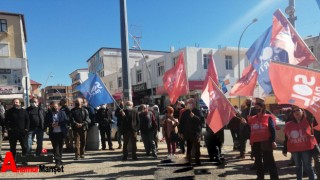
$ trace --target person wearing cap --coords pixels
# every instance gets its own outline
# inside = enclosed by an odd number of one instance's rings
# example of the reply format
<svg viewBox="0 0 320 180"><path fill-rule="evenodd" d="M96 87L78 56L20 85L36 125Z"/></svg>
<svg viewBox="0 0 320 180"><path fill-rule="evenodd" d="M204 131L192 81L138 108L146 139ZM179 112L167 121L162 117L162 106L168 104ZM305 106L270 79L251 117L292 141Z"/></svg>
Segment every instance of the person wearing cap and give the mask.
<svg viewBox="0 0 320 180"><path fill-rule="evenodd" d="M286 123L284 128L285 138L283 153L284 156L287 156L287 152L291 152L294 161L296 166L296 171L297 179L300 180L303 178L303 171L306 172L310 180L315 180L315 175L314 171L312 167L312 161L313 151L314 147L317 142L314 136L313 125L313 119L308 120L307 116L306 111L296 106L294 106L292 112L293 116L291 116L290 121Z"/></svg>
<svg viewBox="0 0 320 180"><path fill-rule="evenodd" d="M274 158L273 151L277 146L275 140L275 135L276 131L274 122L271 115L266 113L266 107L263 102L259 102L255 104L255 108L257 112L257 115L248 118L248 123L250 126L251 133L250 134L250 143L252 146L252 151L254 158L254 162L256 169L257 179L263 180L264 178L265 169L269 171L270 175L270 179L275 180L279 179L278 173L276 165ZM242 121L246 121L243 118Z"/></svg>

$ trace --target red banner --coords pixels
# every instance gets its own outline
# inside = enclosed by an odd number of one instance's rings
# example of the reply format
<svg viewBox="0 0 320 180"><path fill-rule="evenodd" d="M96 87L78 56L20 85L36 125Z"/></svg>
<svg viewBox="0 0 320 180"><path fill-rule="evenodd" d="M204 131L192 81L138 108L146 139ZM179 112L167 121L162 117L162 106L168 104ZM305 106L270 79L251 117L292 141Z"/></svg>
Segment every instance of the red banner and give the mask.
<svg viewBox="0 0 320 180"><path fill-rule="evenodd" d="M207 125L212 129L212 131L216 133L226 125L227 125L232 118L236 115L236 111L235 110L228 100L227 100L225 96L217 86L210 78L207 83L207 85L203 92L201 96L202 99L206 104L209 108L209 112L210 111L206 120Z"/></svg>
<svg viewBox="0 0 320 180"><path fill-rule="evenodd" d="M315 61L315 57L311 52L308 47L296 31L295 29L288 20L279 9L273 14L273 23L272 30L271 45L282 49L286 51L287 53L289 64L291 64L305 66Z"/></svg>
<svg viewBox="0 0 320 180"><path fill-rule="evenodd" d="M171 104L175 104L176 101L180 95L184 95L188 93L189 90L185 67L183 54L181 51L178 62L176 63L174 67L164 73L163 80L164 87L168 93L168 96L169 94Z"/></svg>
<svg viewBox="0 0 320 180"><path fill-rule="evenodd" d="M231 96L253 96L254 90L256 86L258 74L251 64L249 66L244 69L242 75L242 76L238 82L234 85L229 94Z"/></svg>
<svg viewBox="0 0 320 180"><path fill-rule="evenodd" d="M215 83L218 85L219 85L219 80L216 68L213 57L213 54L211 54L210 57L208 64L208 68L205 79L203 87L203 89L206 87L209 77L212 78L212 79L214 82Z"/></svg>
<svg viewBox="0 0 320 180"><path fill-rule="evenodd" d="M315 70L308 69L303 67L280 63L274 62L270 63L269 73L270 79L273 87L274 93L276 97L279 104L292 104L308 110L314 115L319 125L318 125L316 129L320 129L320 72Z"/></svg>

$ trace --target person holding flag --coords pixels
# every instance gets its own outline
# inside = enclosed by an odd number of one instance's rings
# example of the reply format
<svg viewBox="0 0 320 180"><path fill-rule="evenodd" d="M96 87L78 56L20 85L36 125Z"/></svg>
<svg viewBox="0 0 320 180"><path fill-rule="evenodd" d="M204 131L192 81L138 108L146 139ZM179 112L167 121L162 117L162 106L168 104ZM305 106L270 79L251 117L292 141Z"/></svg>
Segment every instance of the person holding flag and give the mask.
<svg viewBox="0 0 320 180"><path fill-rule="evenodd" d="M191 164L192 157L191 156L191 150L195 150L195 157L196 165L201 165L200 158L200 144L202 128L202 124L204 123L204 118L202 112L198 109L196 108L195 103L195 99L191 98L187 100L186 110L182 113L179 124L179 127L178 127L181 138L186 140L187 142L187 153L186 157L189 163Z"/></svg>
<svg viewBox="0 0 320 180"><path fill-rule="evenodd" d="M297 179L300 180L303 178L303 170L308 174L309 180L315 180L315 175L314 171L312 167L312 150L314 149L315 143L317 143L313 133L313 122L308 120L306 112L302 109L296 106L292 109L293 115L288 123L286 123L284 128L285 138L283 153L284 156L287 156L287 152L291 152L293 158L296 166L296 171Z"/></svg>

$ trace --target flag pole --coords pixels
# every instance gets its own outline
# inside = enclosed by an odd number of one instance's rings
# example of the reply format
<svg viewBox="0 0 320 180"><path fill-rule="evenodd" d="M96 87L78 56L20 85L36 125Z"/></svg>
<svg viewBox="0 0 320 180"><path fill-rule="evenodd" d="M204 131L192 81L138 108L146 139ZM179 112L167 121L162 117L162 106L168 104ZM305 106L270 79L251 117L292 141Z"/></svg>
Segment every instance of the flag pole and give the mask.
<svg viewBox="0 0 320 180"><path fill-rule="evenodd" d="M106 89L107 91L110 95L117 107L120 107L118 108L122 109L114 98L111 94L108 89L104 83L102 83ZM96 72L96 74L101 82L103 82L98 74Z"/></svg>
<svg viewBox="0 0 320 180"><path fill-rule="evenodd" d="M213 83L216 88L222 93L225 100L228 100L226 101L230 104L228 105L232 105L230 106L234 109L233 110L237 112L235 108L234 107L225 96L223 92L221 90L216 84L210 76L209 77L210 79Z"/></svg>

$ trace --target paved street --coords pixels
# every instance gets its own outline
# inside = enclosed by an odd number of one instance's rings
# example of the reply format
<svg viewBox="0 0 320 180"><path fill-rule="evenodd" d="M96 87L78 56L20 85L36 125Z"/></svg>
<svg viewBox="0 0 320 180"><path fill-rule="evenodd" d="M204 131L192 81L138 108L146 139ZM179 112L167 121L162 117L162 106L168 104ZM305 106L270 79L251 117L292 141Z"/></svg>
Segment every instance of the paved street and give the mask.
<svg viewBox="0 0 320 180"><path fill-rule="evenodd" d="M129 158L126 162L121 161L122 154L120 150L116 149L115 151L87 151L85 159L77 161L73 161L74 155L73 153L64 153L63 158L64 164L64 172L58 172L55 174L51 172L31 173L17 173L7 172L1 174L1 178L9 179L12 178L35 179L58 179L62 178L77 179L151 179L233 179L256 179L255 171L248 169L253 162L248 154L245 160L239 161L235 159L237 152L232 151L232 142L229 130L225 130L226 140L223 150L226 158L226 164L218 166L208 161L207 151L205 147L201 147L202 157L201 156L202 166L191 168L183 165L184 159L182 154L178 154L177 158L173 159L176 163L165 164L160 162L166 158L166 146L164 142L159 143L159 156L157 160L151 157L145 157L144 155L142 142L138 142L138 161L133 161ZM287 167L288 158L283 157L280 150L276 150L275 155L277 159L277 164L279 171L280 179L295 179L294 171L294 167ZM3 145L3 153L8 151L8 141L5 141ZM43 143L46 148L51 149L51 145L48 140ZM29 165L35 165L40 163L29 163ZM117 142L113 142L115 147L118 146ZM184 168L188 171L181 172ZM267 174L266 179L270 178Z"/></svg>

